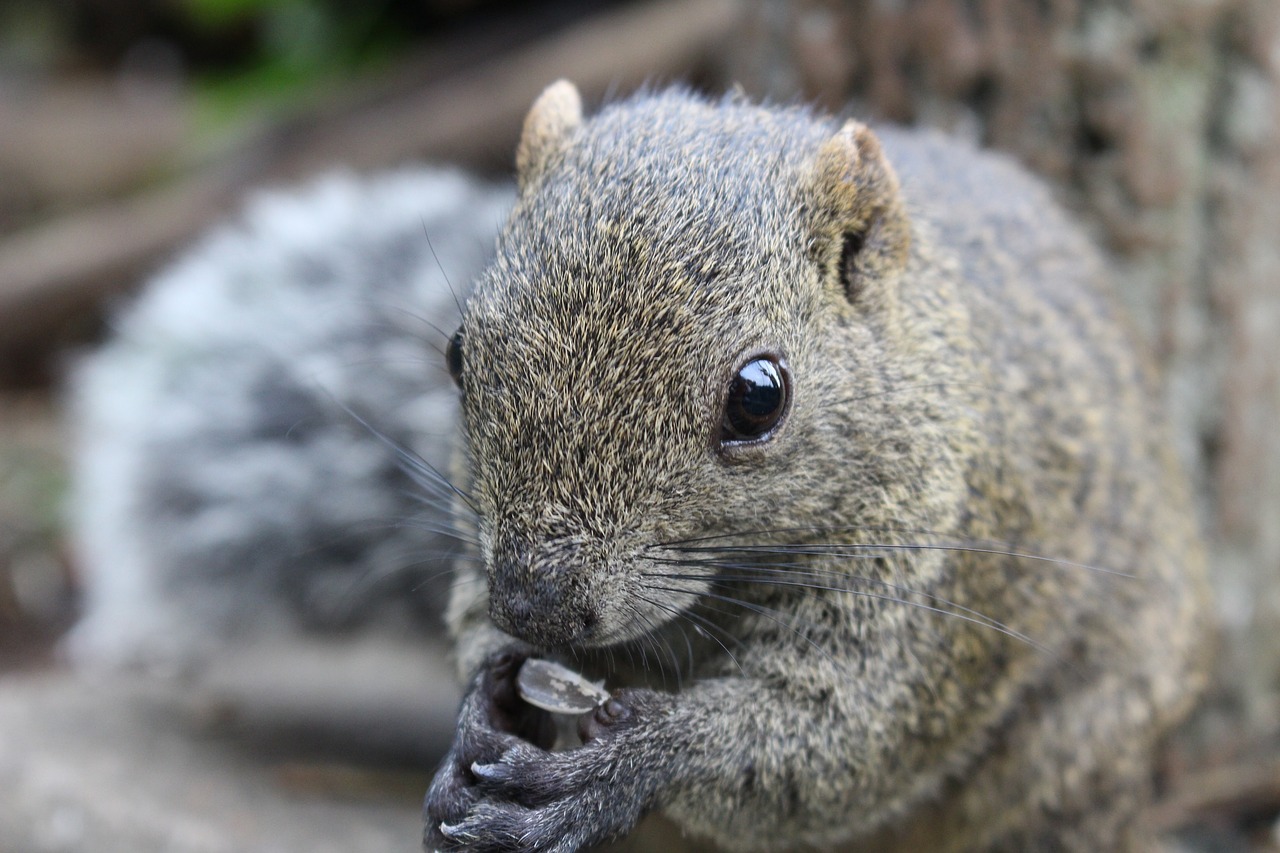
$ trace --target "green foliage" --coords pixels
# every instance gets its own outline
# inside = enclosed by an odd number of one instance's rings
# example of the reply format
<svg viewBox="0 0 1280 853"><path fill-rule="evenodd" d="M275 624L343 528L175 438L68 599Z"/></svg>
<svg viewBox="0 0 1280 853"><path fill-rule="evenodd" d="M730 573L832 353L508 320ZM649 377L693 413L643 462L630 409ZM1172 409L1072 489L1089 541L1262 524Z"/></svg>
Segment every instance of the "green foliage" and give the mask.
<svg viewBox="0 0 1280 853"><path fill-rule="evenodd" d="M378 66L409 38L388 19L387 2L341 3L334 0L183 0L194 24L212 31L249 27L254 36L254 51L241 62L227 70L196 77L196 91L204 120L219 124L264 109L286 109L310 102L322 91Z"/></svg>
<svg viewBox="0 0 1280 853"><path fill-rule="evenodd" d="M299 0L184 0L184 4L192 18L203 25L213 27L223 26L234 23L283 7L300 4ZM300 5L307 5L304 0Z"/></svg>

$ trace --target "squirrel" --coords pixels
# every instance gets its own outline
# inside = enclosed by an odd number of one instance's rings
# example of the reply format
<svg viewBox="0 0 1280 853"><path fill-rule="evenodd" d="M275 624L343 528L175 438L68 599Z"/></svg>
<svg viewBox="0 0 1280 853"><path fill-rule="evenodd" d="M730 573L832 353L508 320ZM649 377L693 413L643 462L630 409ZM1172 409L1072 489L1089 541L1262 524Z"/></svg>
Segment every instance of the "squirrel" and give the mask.
<svg viewBox="0 0 1280 853"><path fill-rule="evenodd" d="M571 851L627 834L647 812L661 811L689 833L735 851L844 846L859 850L1145 850L1139 808L1151 789L1155 744L1184 714L1203 683L1205 568L1185 485L1166 439L1149 369L1129 345L1098 255L1040 185L1003 159L930 134L841 123L800 107L757 107L738 94L714 103L680 90L644 92L584 119L577 89L563 80L547 89L528 114L517 153L518 199L450 342L446 359L459 387L465 448L451 485L473 558L460 563L448 614L467 690L454 743L425 798L425 849ZM555 655L610 683L612 698L579 720L580 746L554 751L547 714L523 702L512 682L523 659Z"/></svg>
<svg viewBox="0 0 1280 853"><path fill-rule="evenodd" d="M1041 185L1008 160L936 134L843 122L799 106L756 106L737 93L715 101L678 89L642 92L585 117L577 90L560 81L534 103L517 150L517 188L481 186L452 173L405 171L372 181L334 177L296 196L270 195L164 272L119 321L114 342L78 367L69 392L77 442L72 523L90 594L70 646L80 659L130 660L179 655L266 621L329 625L431 609L421 584L440 566L404 571L403 563L460 548L446 614L465 691L454 742L425 798L426 849L569 851L656 828L643 816L664 813L689 835L732 850L830 848L872 851L1141 850L1156 745L1189 709L1204 680L1205 566L1184 481L1166 439L1152 371L1130 344L1099 255ZM520 699L515 674L530 656L558 658L608 686L612 698L578 721L579 744L565 749L549 716ZM462 445L449 464L456 417Z"/></svg>

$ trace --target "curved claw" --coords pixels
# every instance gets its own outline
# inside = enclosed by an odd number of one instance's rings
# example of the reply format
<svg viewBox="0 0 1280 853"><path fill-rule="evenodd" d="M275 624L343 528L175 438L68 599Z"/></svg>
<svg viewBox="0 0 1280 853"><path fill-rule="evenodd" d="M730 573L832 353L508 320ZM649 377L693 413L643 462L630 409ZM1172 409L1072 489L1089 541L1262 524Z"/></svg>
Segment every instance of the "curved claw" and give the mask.
<svg viewBox="0 0 1280 853"><path fill-rule="evenodd" d="M471 773L479 779L492 782L500 781L506 778L509 774L509 769L497 762L491 763L481 763L477 761L472 763L470 767Z"/></svg>
<svg viewBox="0 0 1280 853"><path fill-rule="evenodd" d="M522 743L511 745L497 760L490 763L477 762L471 769L476 781L476 789L485 797L507 802L520 807L535 809L562 797L572 795L575 783L575 765L587 757L582 755L566 758L570 753L549 753Z"/></svg>

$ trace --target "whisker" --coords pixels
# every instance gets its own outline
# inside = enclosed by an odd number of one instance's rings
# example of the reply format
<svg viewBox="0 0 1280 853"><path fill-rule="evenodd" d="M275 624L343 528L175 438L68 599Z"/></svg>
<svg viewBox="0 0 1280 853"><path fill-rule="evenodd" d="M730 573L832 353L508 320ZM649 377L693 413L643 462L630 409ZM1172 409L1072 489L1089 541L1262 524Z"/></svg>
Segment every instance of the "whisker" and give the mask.
<svg viewBox="0 0 1280 853"><path fill-rule="evenodd" d="M402 497L448 515L462 515L453 504L453 493L444 488L442 484L433 480L420 481L415 479L413 483L422 490L413 492L401 488L399 492ZM475 516L467 514L468 519Z"/></svg>
<svg viewBox="0 0 1280 853"><path fill-rule="evenodd" d="M622 647L627 652L628 662L631 669L634 670L636 667L635 657L632 645L628 644Z"/></svg>
<svg viewBox="0 0 1280 853"><path fill-rule="evenodd" d="M705 617L690 610L684 610L673 607L643 596L636 595L642 600L661 610L668 612L675 618L686 619L703 635L715 642L738 669L741 674L746 678L746 671L741 664L716 633L720 633L746 651L746 646L738 639Z"/></svg>
<svg viewBox="0 0 1280 853"><path fill-rule="evenodd" d="M450 593L453 593L466 584L482 583L486 580L479 573L470 573L464 574L455 572L452 577L452 581L450 585Z"/></svg>
<svg viewBox="0 0 1280 853"><path fill-rule="evenodd" d="M401 469L423 488L442 487L459 498L478 516L479 511L470 495L457 487L443 474L419 455L404 447L368 422L348 406L339 401L335 401L346 413L395 454Z"/></svg>
<svg viewBox="0 0 1280 853"><path fill-rule="evenodd" d="M463 533L445 525L436 523L428 519L414 518L406 518L388 525L387 528L408 528L421 530L450 538L458 542L478 547L480 543L478 539L468 534Z"/></svg>
<svg viewBox="0 0 1280 853"><path fill-rule="evenodd" d="M797 614L755 603L749 602L739 598L726 596L717 596L720 600L728 602L761 614L786 627L821 653L836 667L843 669L846 664L837 660L828 652L809 637L802 634L791 625L782 622L776 617L785 617L792 622L798 622L807 628L817 630L823 630L830 627L810 620L800 618ZM904 636L896 636L897 642L903 653L911 657L916 663L919 671L924 671L925 667ZM936 700L938 696L935 685L930 681L926 681L925 686ZM940 639L935 633L935 639Z"/></svg>
<svg viewBox="0 0 1280 853"><path fill-rule="evenodd" d="M453 501L445 494L438 493L434 494L409 491L401 491L401 496L428 509L442 514L454 520L471 521L475 520L475 516L468 512L459 511Z"/></svg>
<svg viewBox="0 0 1280 853"><path fill-rule="evenodd" d="M694 546L678 544L665 544L660 546L669 550L690 553L728 553L791 554L843 557L854 559L866 559L881 556L873 552L918 551L937 551L985 554L1041 562L1067 568L1073 568L1121 578L1138 579L1136 575L1099 566L1023 551L994 547L999 543L986 543L974 539L975 544L881 543L772 543L765 545L734 545ZM913 533L920 535L942 535L924 531L901 530L889 532ZM705 541L726 537L734 534L707 537ZM857 549L853 554L840 549ZM840 532L840 529L822 529L831 532ZM772 532L796 532L780 530ZM989 544L993 547L977 547Z"/></svg>
<svg viewBox="0 0 1280 853"><path fill-rule="evenodd" d="M830 626L817 621L804 618L798 614L784 611L777 608L772 608L758 602L749 602L743 599L730 596L726 598L745 606L749 604L763 608L776 615L786 617L793 622L814 630L822 630ZM713 613L729 616L735 615L730 612L704 601L700 603L704 608ZM659 585L651 584L646 584L645 588L657 591L675 591ZM681 592L691 595L707 596L705 592L697 593L685 590ZM735 640L743 649L748 648L741 640ZM714 596L708 596L711 600L715 600Z"/></svg>
<svg viewBox="0 0 1280 853"><path fill-rule="evenodd" d="M407 575L420 575L419 570L431 562L447 561L450 565L421 575L421 580L411 587L411 591L418 591L428 586L436 580L449 574L452 570L452 558L446 555L436 558L430 558L413 562L378 568L372 568L348 580L344 596L356 598L362 595L367 595L381 586L395 581Z"/></svg>
<svg viewBox="0 0 1280 853"><path fill-rule="evenodd" d="M418 485L433 494L451 493L461 499L474 515L479 515L479 510L470 495L460 489L438 470L419 456L384 438L395 453L402 470Z"/></svg>
<svg viewBox="0 0 1280 853"><path fill-rule="evenodd" d="M641 639L652 648L662 679L663 690L668 689L667 674L661 652L665 650L670 660L679 685L679 663L669 645L663 642L658 630L658 626L650 616L641 612L632 603L629 607L635 616L644 622L647 629Z"/></svg>
<svg viewBox="0 0 1280 853"><path fill-rule="evenodd" d="M649 665L647 651L642 642L634 645L640 653L641 665L644 671L649 671Z"/></svg>
<svg viewBox="0 0 1280 853"><path fill-rule="evenodd" d="M905 587L874 578L854 576L827 570L812 569L806 566L802 571L783 567L787 564L737 564L712 561L658 561L672 564L693 566L710 565L715 567L757 572L760 576L753 575L748 579L741 579L737 582L761 582L763 577L772 576L792 577L798 575L807 575L815 578L825 576L846 581L852 580L881 585L904 594L918 595L970 614L976 618L989 622L992 626L1014 631L1011 627L983 614L940 596ZM898 642L903 651L919 664L919 657L903 637L898 637ZM931 629L921 626L939 643L943 642L941 636ZM685 579L695 576L663 574L659 577L675 577ZM936 689L931 682L925 685L936 697ZM735 578L723 578L713 574L712 579L721 579L732 582ZM842 588L833 588L834 591L847 591ZM1035 644L1028 638L1029 643ZM922 664L919 669L924 669Z"/></svg>
<svg viewBox="0 0 1280 853"><path fill-rule="evenodd" d="M442 570L424 578L421 582L413 586L410 591L415 593L423 590L431 583L439 578L449 575L453 575L454 581L451 585L451 589L461 583L474 583L481 579L475 576L463 576L453 571L452 565ZM469 559L461 556L456 556L450 562L452 563L460 559ZM475 558L469 558L475 561L480 562Z"/></svg>
<svg viewBox="0 0 1280 853"><path fill-rule="evenodd" d="M714 580L725 582L758 583L817 591L834 592L900 604L958 619L991 630L1027 644L1057 661L1062 661L1054 651L1035 639L999 621L978 612L964 608L967 612L953 611L894 596L796 580L771 579L749 574L741 576L731 576L717 575ZM657 577L681 580L697 579L708 580L704 577L675 574L656 574ZM934 598L930 594L907 589L908 594ZM673 589L668 591L697 595L691 591ZM874 581L868 579L845 576L852 580Z"/></svg>
<svg viewBox="0 0 1280 853"><path fill-rule="evenodd" d="M386 531L408 528L421 530L443 536L460 543L478 546L478 540L471 534L448 524L447 520L442 522L416 515L402 515L398 517L381 520L370 519L359 523L351 523L344 526L344 531L305 549L299 554L310 554L329 546L341 544L352 534Z"/></svg>
<svg viewBox="0 0 1280 853"><path fill-rule="evenodd" d="M688 567L708 565L720 569L754 572L750 578L739 582L750 582L756 580L757 575L783 577L807 576L815 579L826 578L838 581L853 581L881 586L906 595L916 595L990 622L996 626L1013 629L985 614L935 594L889 582L878 578L850 574L792 563L769 563L763 564L728 562L709 560L674 560L654 559L659 563ZM843 591L844 587L823 587L829 591ZM718 574L712 578L723 578Z"/></svg>
<svg viewBox="0 0 1280 853"><path fill-rule="evenodd" d="M447 331L425 315L402 305L397 305L388 301L375 303L376 306L405 316L416 322L421 324L437 334L444 340L448 341L453 332ZM435 341L427 340L425 336L421 336L414 334L415 339L427 344L437 351L443 359L444 351ZM393 328L389 320L384 320L382 325L387 328ZM443 361L437 361L433 363L437 366L442 366Z"/></svg>
<svg viewBox="0 0 1280 853"><path fill-rule="evenodd" d="M797 636L807 642L835 665L840 666L830 654L811 638L804 635L793 625L783 622L779 617L780 611L761 605L733 597L707 591L696 593L686 590L680 590L652 585L646 585L650 589L671 592L681 592L733 604L758 613L770 619L780 626L789 630ZM807 627L816 627L810 623ZM790 616L793 614L784 614Z"/></svg>
<svg viewBox="0 0 1280 853"><path fill-rule="evenodd" d="M687 656L687 670L690 676L693 676L695 667L693 647L682 620L672 620L669 624L675 627L680 633L685 643ZM677 680L677 691L684 689L681 678L681 671L678 664L676 668Z"/></svg>
<svg viewBox="0 0 1280 853"><path fill-rule="evenodd" d="M444 267L440 261L432 243L426 223L425 218L423 221L423 233L431 254L441 272L452 297L459 314L463 314L463 307Z"/></svg>

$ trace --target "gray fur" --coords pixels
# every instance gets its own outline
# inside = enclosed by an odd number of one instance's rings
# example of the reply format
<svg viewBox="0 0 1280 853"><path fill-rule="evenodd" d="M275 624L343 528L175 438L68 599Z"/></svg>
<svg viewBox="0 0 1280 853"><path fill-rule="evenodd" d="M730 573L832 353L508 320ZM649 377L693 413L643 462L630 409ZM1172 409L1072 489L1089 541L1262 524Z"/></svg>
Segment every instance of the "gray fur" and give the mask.
<svg viewBox="0 0 1280 853"><path fill-rule="evenodd" d="M1143 844L1135 815L1150 781L1154 743L1182 715L1201 682L1203 557L1144 371L1114 316L1098 256L1037 184L1008 162L932 136L886 130L880 137L799 109L764 109L733 99L715 104L678 91L635 96L577 125L531 116L525 128L555 127L522 144L521 195L463 317L464 487L480 538L479 561L461 564L449 615L470 689L455 744L426 799L428 849L570 851L629 831L645 812L663 810L689 831L737 851L846 843L865 850L1132 850ZM511 698L513 662L528 654L560 655L609 682L617 704L583 720L584 745L566 752L543 751L530 710ZM769 443L728 452L716 448L725 388L743 360L761 350L782 354L795 377L788 419ZM850 232L865 238L850 261L844 250Z"/></svg>
<svg viewBox="0 0 1280 853"><path fill-rule="evenodd" d="M331 175L302 190L261 194L235 223L218 229L162 271L116 319L112 341L77 365L70 385L74 490L70 519L79 566L86 570L87 612L71 638L71 649L80 661L178 663L230 636L303 624L329 626L371 619L413 619L438 610L444 584L437 579L456 545L428 528L446 522L445 512L424 512L393 451L356 418L443 468L453 448L455 395L440 354L458 316L444 271L461 298L492 251L494 235L511 202L511 193L442 170L407 169L373 178Z"/></svg>

